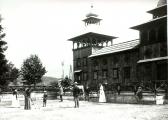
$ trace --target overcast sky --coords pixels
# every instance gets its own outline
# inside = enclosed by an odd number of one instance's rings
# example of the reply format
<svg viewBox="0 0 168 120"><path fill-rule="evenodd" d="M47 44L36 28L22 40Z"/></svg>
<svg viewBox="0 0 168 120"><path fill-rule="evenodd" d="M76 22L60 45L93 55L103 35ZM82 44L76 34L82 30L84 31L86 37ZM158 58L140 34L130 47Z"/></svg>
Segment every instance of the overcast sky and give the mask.
<svg viewBox="0 0 168 120"><path fill-rule="evenodd" d="M98 29L95 29L96 32L101 33L108 35L120 37L113 42L116 43L139 38L139 32L128 28L142 23L151 20L152 16L145 12L156 7L158 0L0 0L0 13L3 18L2 24L5 29L6 36L4 39L8 44L8 48L5 53L8 60L15 64L15 65L19 70L24 60L32 54L37 54L41 60L47 71L46 76L61 77L62 74L61 61L64 61L65 76L69 74L69 67L72 62L72 43L66 40L87 32L87 29L82 21L85 17L91 10L90 6L93 4L94 8L92 11L93 12L99 15L99 18L103 19Z"/></svg>

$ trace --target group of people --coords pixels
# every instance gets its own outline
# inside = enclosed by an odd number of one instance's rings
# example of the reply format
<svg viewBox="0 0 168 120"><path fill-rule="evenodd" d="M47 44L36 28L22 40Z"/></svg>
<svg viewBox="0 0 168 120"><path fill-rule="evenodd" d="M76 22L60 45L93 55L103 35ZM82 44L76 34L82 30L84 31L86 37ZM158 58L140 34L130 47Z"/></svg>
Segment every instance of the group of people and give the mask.
<svg viewBox="0 0 168 120"><path fill-rule="evenodd" d="M31 108L31 99L30 95L31 93L31 89L30 88L26 88L24 92L25 103L24 108L26 110L32 109ZM20 105L18 97L18 93L17 89L15 89L13 90L12 103L12 107L20 107Z"/></svg>
<svg viewBox="0 0 168 120"><path fill-rule="evenodd" d="M24 92L24 108L25 110L29 110L31 109L31 105L32 101L31 96L32 89L30 88L26 88ZM75 104L74 108L75 106L75 108L79 107L79 100L80 90L78 86L77 87L77 82L75 82L72 90ZM17 89L15 89L13 90L12 103L12 107L20 107L20 105L18 97L18 93ZM43 98L43 107L46 107L48 95L47 96L47 91L44 91ZM61 85L60 84L59 88L60 102L63 102L63 96L62 98L63 94L63 89Z"/></svg>
<svg viewBox="0 0 168 120"><path fill-rule="evenodd" d="M30 88L26 88L24 92L24 96L25 100L24 109L26 110L30 110L31 108L31 101L32 103L31 95L32 89ZM74 99L74 103L75 103L74 107L77 108L79 108L79 102L80 90L78 86L77 87L77 82L74 82L72 90L73 95ZM15 89L13 92L12 103L12 107L20 107L19 101L18 98L18 91ZM106 98L103 85L101 84L100 83L99 95L99 99L98 101L102 103L106 102ZM140 102L142 98L142 87L138 87L136 94L137 101ZM43 98L43 107L46 107L48 95L47 96L47 91L44 91ZM63 102L63 89L61 85L59 87L60 102Z"/></svg>

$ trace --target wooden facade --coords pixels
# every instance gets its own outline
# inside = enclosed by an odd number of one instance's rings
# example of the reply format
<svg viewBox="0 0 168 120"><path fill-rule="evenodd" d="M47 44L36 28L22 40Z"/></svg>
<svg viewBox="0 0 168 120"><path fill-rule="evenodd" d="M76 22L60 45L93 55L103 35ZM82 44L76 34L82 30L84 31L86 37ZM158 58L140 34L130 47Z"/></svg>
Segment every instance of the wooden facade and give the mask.
<svg viewBox="0 0 168 120"><path fill-rule="evenodd" d="M149 90L155 89L163 87L168 86L168 70L167 38L167 2L160 2L165 0L159 0L157 8L156 8L147 12L153 14L153 19L148 22L132 27L131 28L139 31L140 39L138 40L134 40L108 46L114 37L105 36L100 34L95 34L88 37L88 34L85 34L81 37L77 37L70 39L73 43L73 47L76 42L77 49L73 49L73 56L74 70L75 80L81 84L91 87L96 88L100 83L112 86L120 86L124 89L127 90L131 89L132 91L136 86L140 86L140 85ZM107 46L103 46L105 42Z"/></svg>
<svg viewBox="0 0 168 120"><path fill-rule="evenodd" d="M155 89L164 87L168 85L168 69L168 65L167 42L167 4L159 4L165 2L160 2L164 0L160 0L158 4L157 8L154 9L149 11L147 11L153 15L153 19L150 21L143 24L132 27L134 29L139 30L140 34L140 40L139 55L140 57L138 62L139 70L139 80L145 85L143 86L147 86L152 89Z"/></svg>

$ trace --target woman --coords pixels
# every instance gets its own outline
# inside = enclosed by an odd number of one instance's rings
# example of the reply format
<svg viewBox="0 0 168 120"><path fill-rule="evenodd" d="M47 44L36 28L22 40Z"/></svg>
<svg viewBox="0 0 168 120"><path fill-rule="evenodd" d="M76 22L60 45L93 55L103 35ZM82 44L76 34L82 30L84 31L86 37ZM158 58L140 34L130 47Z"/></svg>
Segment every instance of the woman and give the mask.
<svg viewBox="0 0 168 120"><path fill-rule="evenodd" d="M19 101L18 98L18 93L16 88L13 92L12 101L12 107L20 107Z"/></svg>
<svg viewBox="0 0 168 120"><path fill-rule="evenodd" d="M100 84L99 97L99 102L106 102L105 93L104 94L104 89L102 84Z"/></svg>
<svg viewBox="0 0 168 120"><path fill-rule="evenodd" d="M24 109L26 110L30 110L31 108L31 89L30 88L26 88L25 91L25 95L24 93L25 97L25 104Z"/></svg>

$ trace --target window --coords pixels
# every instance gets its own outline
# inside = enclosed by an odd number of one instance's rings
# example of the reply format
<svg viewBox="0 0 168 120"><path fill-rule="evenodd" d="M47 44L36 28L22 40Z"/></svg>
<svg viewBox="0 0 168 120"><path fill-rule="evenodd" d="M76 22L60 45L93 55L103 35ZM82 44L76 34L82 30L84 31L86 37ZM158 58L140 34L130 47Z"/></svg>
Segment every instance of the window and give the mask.
<svg viewBox="0 0 168 120"><path fill-rule="evenodd" d="M94 64L94 67L98 66L98 63L96 59L93 64Z"/></svg>
<svg viewBox="0 0 168 120"><path fill-rule="evenodd" d="M81 59L79 58L77 58L77 67L80 67L81 65Z"/></svg>
<svg viewBox="0 0 168 120"><path fill-rule="evenodd" d="M160 80L167 80L167 63L166 62L164 63L158 63L157 68L157 79Z"/></svg>
<svg viewBox="0 0 168 120"><path fill-rule="evenodd" d="M96 60L95 59L93 65L95 70L98 70L98 61Z"/></svg>
<svg viewBox="0 0 168 120"><path fill-rule="evenodd" d="M113 78L118 78L119 77L118 72L118 68L113 68Z"/></svg>
<svg viewBox="0 0 168 120"><path fill-rule="evenodd" d="M98 71L94 71L94 75L93 76L94 80L97 80L98 78Z"/></svg>
<svg viewBox="0 0 168 120"><path fill-rule="evenodd" d="M150 48L146 48L146 50L144 50L144 53L145 59L148 59L152 57L152 49Z"/></svg>
<svg viewBox="0 0 168 120"><path fill-rule="evenodd" d="M105 80L107 77L107 70L103 70L102 73L104 75L102 75Z"/></svg>
<svg viewBox="0 0 168 120"><path fill-rule="evenodd" d="M156 40L161 41L166 41L167 39L167 32L166 27L162 26L161 26L158 31L158 39Z"/></svg>
<svg viewBox="0 0 168 120"><path fill-rule="evenodd" d="M130 54L128 53L126 53L124 57L124 61L128 63L130 60Z"/></svg>
<svg viewBox="0 0 168 120"><path fill-rule="evenodd" d="M141 37L140 35L141 39L141 43L143 44L146 43L146 42L148 38L148 36L147 31L143 31L142 33L141 31Z"/></svg>
<svg viewBox="0 0 168 120"><path fill-rule="evenodd" d="M102 63L103 61L103 65L107 65L107 59L103 59Z"/></svg>
<svg viewBox="0 0 168 120"><path fill-rule="evenodd" d="M114 56L113 59L113 63L116 64L119 60L117 56Z"/></svg>
<svg viewBox="0 0 168 120"><path fill-rule="evenodd" d="M83 59L83 65L86 66L87 66L87 58L85 56Z"/></svg>
<svg viewBox="0 0 168 120"><path fill-rule="evenodd" d="M129 67L124 67L124 78L126 79L130 79L131 68Z"/></svg>
<svg viewBox="0 0 168 120"><path fill-rule="evenodd" d="M149 41L151 42L156 41L156 34L155 30L151 30L149 33Z"/></svg>
<svg viewBox="0 0 168 120"><path fill-rule="evenodd" d="M87 81L87 72L84 72L83 75L83 80L86 81Z"/></svg>
<svg viewBox="0 0 168 120"><path fill-rule="evenodd" d="M167 55L167 44L165 43L166 44L162 43L164 44L160 44L160 56L163 57Z"/></svg>

